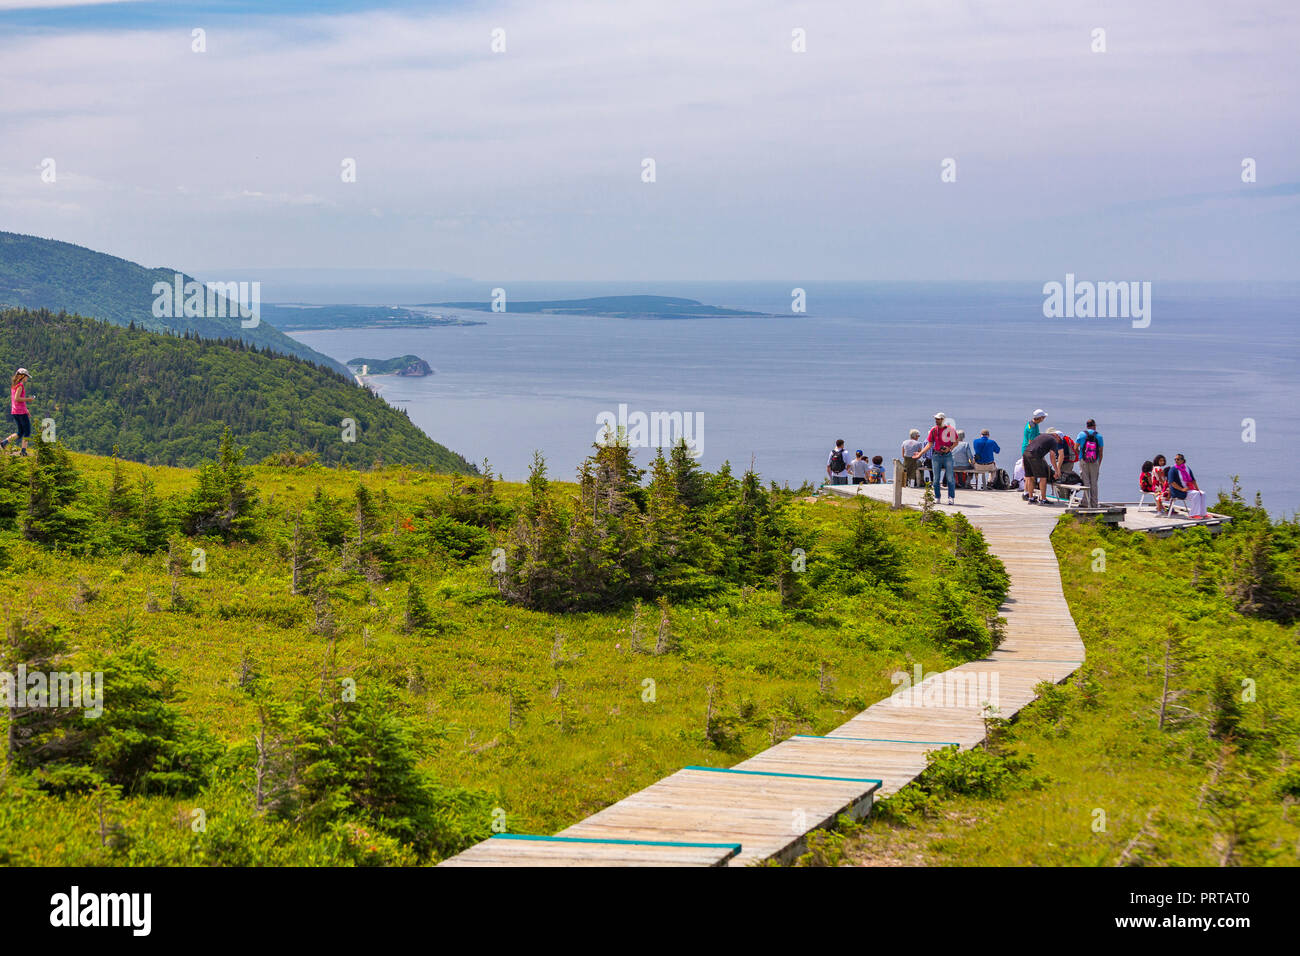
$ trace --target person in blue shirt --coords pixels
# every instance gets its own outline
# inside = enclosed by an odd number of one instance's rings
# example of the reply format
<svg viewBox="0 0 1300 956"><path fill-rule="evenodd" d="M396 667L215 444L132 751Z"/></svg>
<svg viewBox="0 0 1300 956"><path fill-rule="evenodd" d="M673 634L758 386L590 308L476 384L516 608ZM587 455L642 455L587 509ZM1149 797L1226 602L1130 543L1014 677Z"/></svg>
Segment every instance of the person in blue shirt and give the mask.
<svg viewBox="0 0 1300 956"><path fill-rule="evenodd" d="M1104 442L1094 419L1088 419L1084 430L1079 432L1076 438L1082 480L1086 486L1084 508L1099 508L1099 495L1098 491L1099 473L1103 455Z"/></svg>
<svg viewBox="0 0 1300 956"><path fill-rule="evenodd" d="M990 475L995 475L997 468L994 455L1000 452L1000 446L989 437L989 428L981 429L980 437L976 438L972 444L975 474L975 486L977 490L986 490Z"/></svg>

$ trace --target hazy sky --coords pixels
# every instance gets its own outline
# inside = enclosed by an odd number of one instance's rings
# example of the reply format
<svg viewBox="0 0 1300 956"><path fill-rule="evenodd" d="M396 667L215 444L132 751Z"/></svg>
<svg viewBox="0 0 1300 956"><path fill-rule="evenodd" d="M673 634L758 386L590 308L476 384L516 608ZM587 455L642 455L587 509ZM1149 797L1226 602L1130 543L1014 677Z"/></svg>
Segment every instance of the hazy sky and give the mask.
<svg viewBox="0 0 1300 956"><path fill-rule="evenodd" d="M717 279L1060 278L1067 272L1101 279L1296 278L1300 251L1299 3L1238 0L536 0L532 3L346 3L327 0L189 2L0 0L0 229L64 239L139 261L208 274L242 267L419 268L483 279ZM957 182L941 183L941 162L956 159ZM1241 182L1245 157L1257 161L1257 183ZM642 159L655 159L657 182L642 183ZM341 181L343 159L356 159L357 182ZM206 30L206 53L192 52L194 28ZM1092 52L1094 28L1105 29L1106 53ZM793 30L806 30L806 53L792 51ZM56 182L42 182L44 159L55 160ZM505 53L490 49L496 28L505 30Z"/></svg>

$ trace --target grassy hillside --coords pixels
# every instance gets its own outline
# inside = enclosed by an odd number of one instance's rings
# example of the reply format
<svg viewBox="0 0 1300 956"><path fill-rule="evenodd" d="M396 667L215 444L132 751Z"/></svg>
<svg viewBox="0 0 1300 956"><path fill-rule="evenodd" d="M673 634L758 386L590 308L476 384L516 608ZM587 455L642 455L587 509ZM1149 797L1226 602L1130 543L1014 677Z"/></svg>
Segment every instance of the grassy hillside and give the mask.
<svg viewBox="0 0 1300 956"><path fill-rule="evenodd" d="M822 733L890 691L895 670L951 666L990 645L990 616L1006 583L965 521L813 499L760 486L755 477L699 473L687 455L655 466L644 483L625 459L607 451L592 458L579 485L552 482L537 468L527 486L393 468L361 473L323 468L241 467L233 448L200 471L144 467L42 447L38 461L0 459L0 538L7 609L7 668L44 659L106 673L104 726L82 721L61 739L106 741L67 756L21 745L0 778L0 864L305 863L426 863L488 835L495 820L513 832L553 832L687 764L727 766L796 732ZM21 741L40 738L42 715L17 715ZM340 700L346 680L355 681L356 701Z"/></svg>
<svg viewBox="0 0 1300 956"><path fill-rule="evenodd" d="M239 318L219 317L154 317L154 285L158 282L173 283L178 270L167 268L148 269L130 261L60 241L0 232L0 304L81 314L112 324L183 334L187 332L206 338L233 338L282 354L296 356L346 375L346 370L340 363L288 337L264 319L256 328L243 328ZM223 281L238 280L237 275L208 278Z"/></svg>
<svg viewBox="0 0 1300 956"><path fill-rule="evenodd" d="M0 368L27 367L33 376L28 387L34 432L46 417L54 420L58 439L75 449L107 454L116 446L123 458L167 464L196 464L211 453L227 425L256 461L275 453L313 454L323 462L367 466L377 461L426 466L444 471L470 472L466 460L428 438L406 416L348 378L304 360L258 351L239 342L177 337L109 325L75 316L12 309L0 311ZM343 420L355 421L354 441L344 441Z"/></svg>
<svg viewBox="0 0 1300 956"><path fill-rule="evenodd" d="M1270 526L1267 515L1236 500L1218 503L1213 510L1237 516L1231 530L1216 538L1199 528L1163 539L1063 521L1053 536L1068 600L1087 649L1087 664L1062 686L1044 685L1042 699L1030 705L984 749L940 760L921 781L884 802L871 824L824 836L808 861L873 865L1296 865L1300 860L1300 691L1294 679L1300 660L1295 628L1300 577L1300 528L1293 521Z"/></svg>

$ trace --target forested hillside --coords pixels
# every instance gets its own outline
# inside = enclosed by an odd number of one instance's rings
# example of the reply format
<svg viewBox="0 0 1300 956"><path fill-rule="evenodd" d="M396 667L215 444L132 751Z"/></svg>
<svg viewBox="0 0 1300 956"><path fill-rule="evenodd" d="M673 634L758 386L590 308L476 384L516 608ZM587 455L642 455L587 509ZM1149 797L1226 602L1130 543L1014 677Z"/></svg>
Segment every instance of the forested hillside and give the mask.
<svg viewBox="0 0 1300 956"><path fill-rule="evenodd" d="M168 268L148 269L130 261L60 241L0 232L0 304L75 313L118 325L134 324L139 328L183 334L187 331L205 338L233 338L286 355L294 355L347 374L343 365L287 336L263 319L255 328L243 328L239 318L219 317L154 317L154 285L158 282L173 283L177 270ZM223 281L234 281L238 276L208 277Z"/></svg>
<svg viewBox="0 0 1300 956"><path fill-rule="evenodd" d="M322 462L364 466L382 462L427 466L441 471L470 472L473 468L460 456L431 440L402 413L348 378L310 362L257 349L239 341L167 335L111 325L76 316L10 308L0 312L0 367L8 373L22 365L32 373L28 389L34 431L40 432L43 419L53 419L58 440L75 449L107 455L117 446L120 456L137 461L165 464L195 464L210 454L227 425L255 460L283 452L314 455ZM355 429L345 435L345 420L355 421Z"/></svg>

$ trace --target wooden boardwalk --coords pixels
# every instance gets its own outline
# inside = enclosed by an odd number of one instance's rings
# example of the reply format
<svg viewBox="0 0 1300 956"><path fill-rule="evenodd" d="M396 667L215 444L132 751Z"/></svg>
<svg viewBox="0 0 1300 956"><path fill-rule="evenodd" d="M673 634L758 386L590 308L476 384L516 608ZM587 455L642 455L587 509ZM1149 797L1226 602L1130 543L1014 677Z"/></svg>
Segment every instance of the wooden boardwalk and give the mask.
<svg viewBox="0 0 1300 956"><path fill-rule="evenodd" d="M1011 575L1010 595L1001 610L1007 621L1004 643L987 659L968 663L941 673L926 674L823 736L796 735L728 769L687 767L547 839L498 835L444 862L443 866L600 866L745 865L768 859L788 860L803 851L807 832L832 824L840 814L864 817L876 796L895 792L925 769L927 752L944 747L972 748L985 738L985 716L1010 717L1035 698L1034 688L1043 681L1061 682L1080 666L1085 652L1063 595L1050 535L1062 510L1027 505L1014 493L963 493L957 507L980 529ZM892 500L892 486L835 487L834 493Z"/></svg>

